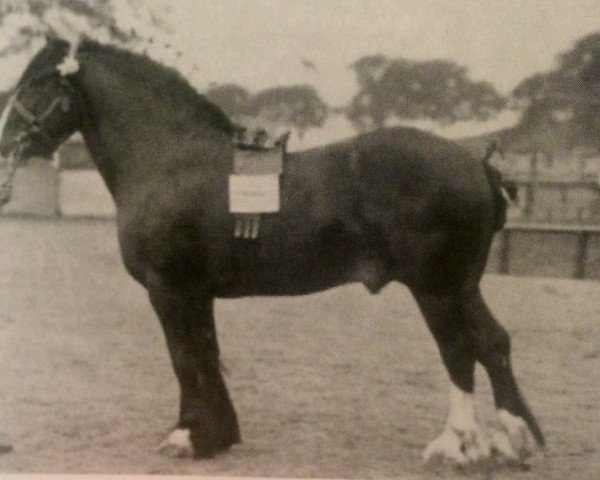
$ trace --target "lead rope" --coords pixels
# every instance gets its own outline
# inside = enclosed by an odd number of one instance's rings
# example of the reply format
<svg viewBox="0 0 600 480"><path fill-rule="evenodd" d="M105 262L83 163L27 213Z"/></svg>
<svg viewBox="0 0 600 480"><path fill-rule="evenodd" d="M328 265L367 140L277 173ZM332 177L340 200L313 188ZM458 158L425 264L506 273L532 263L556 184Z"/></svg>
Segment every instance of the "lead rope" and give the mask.
<svg viewBox="0 0 600 480"><path fill-rule="evenodd" d="M14 180L17 168L17 161L20 156L19 147L17 147L17 151L10 154L8 158L7 165L7 177L0 187L0 214L3 208L11 199L14 186Z"/></svg>
<svg viewBox="0 0 600 480"><path fill-rule="evenodd" d="M7 177L0 187L0 213L1 213L4 205L9 202L12 195L14 177L16 168L16 164L14 152L11 152L7 160ZM8 117L14 105L17 94L16 90L9 98L3 111L0 120L0 141L3 137L5 128L7 123Z"/></svg>

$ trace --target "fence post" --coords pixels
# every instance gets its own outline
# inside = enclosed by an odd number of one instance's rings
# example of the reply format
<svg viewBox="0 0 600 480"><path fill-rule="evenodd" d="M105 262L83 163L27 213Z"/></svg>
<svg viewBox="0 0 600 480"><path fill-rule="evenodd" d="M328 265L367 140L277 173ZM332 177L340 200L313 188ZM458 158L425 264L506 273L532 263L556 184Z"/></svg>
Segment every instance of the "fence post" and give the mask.
<svg viewBox="0 0 600 480"><path fill-rule="evenodd" d="M524 204L523 214L525 218L531 220L534 215L535 207L535 200L538 183L538 154L536 150L530 158L529 169L529 173L526 182L525 205Z"/></svg>
<svg viewBox="0 0 600 480"><path fill-rule="evenodd" d="M55 215L58 219L62 217L62 213L60 207L60 203L61 179L61 157L58 149L53 155L51 164L54 168L54 172L56 176L56 188L54 198L53 198L55 210Z"/></svg>
<svg viewBox="0 0 600 480"><path fill-rule="evenodd" d="M511 229L504 229L502 232L500 249L499 268L499 272L502 274L508 274L510 269L510 245Z"/></svg>
<svg viewBox="0 0 600 480"><path fill-rule="evenodd" d="M576 252L574 277L577 279L584 279L586 274L587 254L588 245L589 233L588 231L580 231L578 237L577 250Z"/></svg>

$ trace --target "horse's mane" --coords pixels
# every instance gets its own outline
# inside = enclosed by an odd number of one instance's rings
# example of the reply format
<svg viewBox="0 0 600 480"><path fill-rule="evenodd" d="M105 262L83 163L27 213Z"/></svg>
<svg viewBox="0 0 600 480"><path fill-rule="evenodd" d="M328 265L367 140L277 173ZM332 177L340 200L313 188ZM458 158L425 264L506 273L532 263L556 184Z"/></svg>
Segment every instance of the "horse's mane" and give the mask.
<svg viewBox="0 0 600 480"><path fill-rule="evenodd" d="M180 114L187 112L198 122L206 122L215 128L231 134L233 130L230 120L219 108L207 100L205 96L200 94L175 70L160 64L146 56L107 44L102 44L90 39L84 38L79 47L78 52L82 57L89 56L101 60L112 69L119 72L126 77L133 78L147 90L154 92L161 101L169 102Z"/></svg>

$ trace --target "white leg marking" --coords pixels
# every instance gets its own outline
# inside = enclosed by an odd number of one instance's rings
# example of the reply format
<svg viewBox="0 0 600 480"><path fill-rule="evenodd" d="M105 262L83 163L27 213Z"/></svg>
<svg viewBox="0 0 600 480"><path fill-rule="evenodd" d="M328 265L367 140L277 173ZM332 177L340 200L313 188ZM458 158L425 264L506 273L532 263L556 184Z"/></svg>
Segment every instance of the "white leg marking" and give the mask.
<svg viewBox="0 0 600 480"><path fill-rule="evenodd" d="M498 409L497 414L500 426L500 431L496 432L491 439L492 449L498 453L512 460L523 460L529 457L532 452L532 441L530 432L525 421L521 418L514 415L503 409Z"/></svg>
<svg viewBox="0 0 600 480"><path fill-rule="evenodd" d="M426 463L435 458L448 459L451 463L463 465L474 462L488 457L490 453L490 448L479 428L476 421L472 394L466 393L452 384L450 392L450 410L444 432L437 438L428 444L423 453L423 458Z"/></svg>
<svg viewBox="0 0 600 480"><path fill-rule="evenodd" d="M194 455L193 447L190 438L190 429L176 429L158 446L158 452L164 455L175 458L190 457Z"/></svg>

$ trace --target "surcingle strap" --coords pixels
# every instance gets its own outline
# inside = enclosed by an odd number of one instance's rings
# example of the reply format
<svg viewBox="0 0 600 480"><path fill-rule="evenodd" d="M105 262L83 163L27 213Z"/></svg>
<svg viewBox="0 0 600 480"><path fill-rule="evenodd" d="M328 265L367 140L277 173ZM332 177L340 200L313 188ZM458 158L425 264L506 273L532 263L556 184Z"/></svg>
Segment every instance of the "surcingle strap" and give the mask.
<svg viewBox="0 0 600 480"><path fill-rule="evenodd" d="M258 130L251 135L242 129L236 137L233 167L233 173L229 179L229 199L230 211L235 217L234 238L257 239L259 235L261 218L262 214L277 213L280 208L280 177L283 173L283 159L289 133L269 143L269 138L264 130Z"/></svg>

